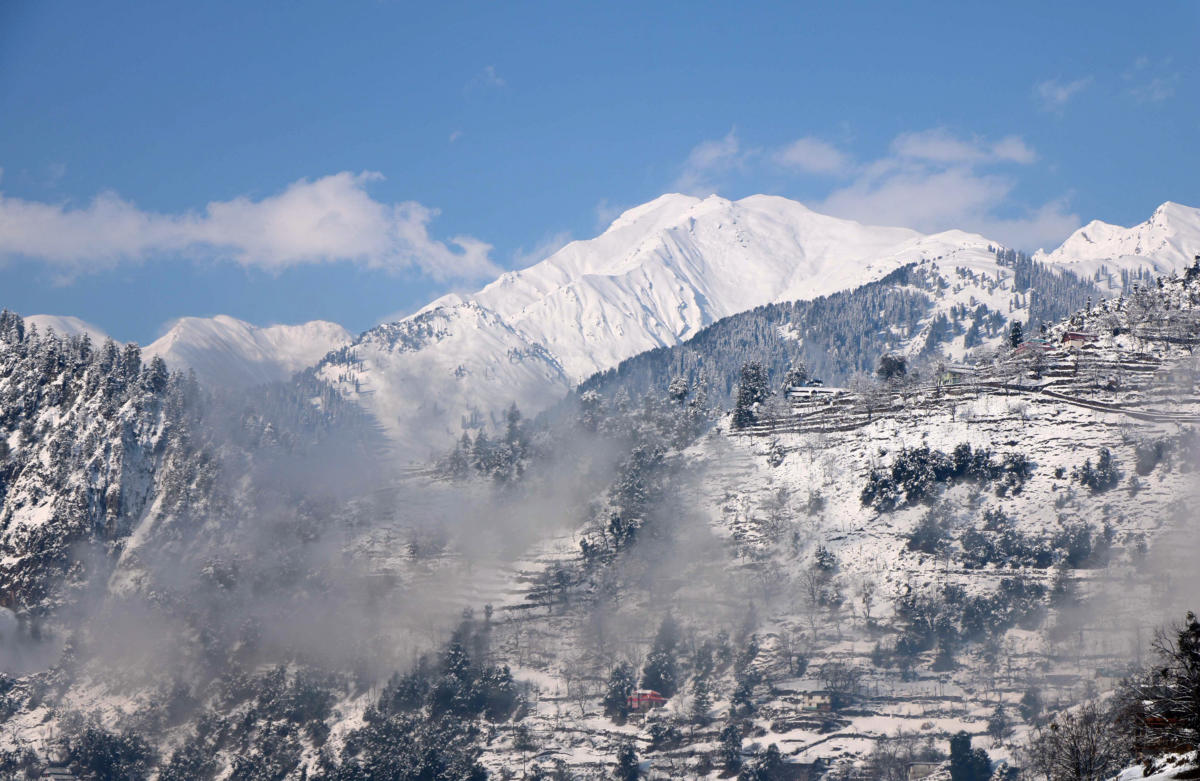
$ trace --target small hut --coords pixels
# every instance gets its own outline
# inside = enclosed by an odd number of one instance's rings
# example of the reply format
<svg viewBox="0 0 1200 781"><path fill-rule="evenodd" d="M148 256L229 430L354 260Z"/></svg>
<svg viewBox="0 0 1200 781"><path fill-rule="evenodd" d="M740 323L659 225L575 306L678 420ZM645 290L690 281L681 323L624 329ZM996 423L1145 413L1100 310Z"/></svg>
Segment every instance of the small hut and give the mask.
<svg viewBox="0 0 1200 781"><path fill-rule="evenodd" d="M668 700L658 692L650 689L637 689L627 697L627 704L631 712L636 713L645 713L653 709L662 708Z"/></svg>

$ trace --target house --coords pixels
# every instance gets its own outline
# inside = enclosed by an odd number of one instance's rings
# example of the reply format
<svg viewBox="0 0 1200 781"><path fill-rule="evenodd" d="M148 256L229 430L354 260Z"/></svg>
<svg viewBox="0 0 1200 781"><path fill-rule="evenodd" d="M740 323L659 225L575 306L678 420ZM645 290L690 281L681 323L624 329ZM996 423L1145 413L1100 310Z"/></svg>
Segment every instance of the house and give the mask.
<svg viewBox="0 0 1200 781"><path fill-rule="evenodd" d="M938 379L939 384L944 385L957 385L973 381L977 376L977 372L975 368L967 365L951 365L943 368Z"/></svg>
<svg viewBox="0 0 1200 781"><path fill-rule="evenodd" d="M1044 339L1037 338L1021 342L1014 350L1014 355L1021 355L1025 354L1034 355L1047 352L1054 348Z"/></svg>
<svg viewBox="0 0 1200 781"><path fill-rule="evenodd" d="M637 689L627 697L627 705L632 713L645 713L653 709L662 708L668 700L655 690L645 689Z"/></svg>
<svg viewBox="0 0 1200 781"><path fill-rule="evenodd" d="M828 402L846 392L845 388L808 384L803 386L790 386L785 391L785 397L794 404L805 404L819 402Z"/></svg>
<svg viewBox="0 0 1200 781"><path fill-rule="evenodd" d="M58 763L52 763L42 772L40 777L44 779L53 779L56 781L74 781L78 778L69 768L66 764Z"/></svg>
<svg viewBox="0 0 1200 781"><path fill-rule="evenodd" d="M1062 340L1062 346L1067 349L1080 349L1097 338L1096 335L1080 331L1068 331L1063 334Z"/></svg>
<svg viewBox="0 0 1200 781"><path fill-rule="evenodd" d="M828 693L822 692L804 692L800 694L799 705L803 710L823 712L828 712L832 710L832 698Z"/></svg>

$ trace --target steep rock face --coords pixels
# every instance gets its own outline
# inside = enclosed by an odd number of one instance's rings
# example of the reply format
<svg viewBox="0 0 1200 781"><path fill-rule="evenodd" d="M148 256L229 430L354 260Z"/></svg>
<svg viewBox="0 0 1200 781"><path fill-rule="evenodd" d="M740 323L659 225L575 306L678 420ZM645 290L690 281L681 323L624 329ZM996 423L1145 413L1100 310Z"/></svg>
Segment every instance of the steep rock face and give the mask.
<svg viewBox="0 0 1200 781"><path fill-rule="evenodd" d="M704 199L670 194L625 212L600 237L571 243L541 263L506 275L472 296L445 296L406 320L369 331L348 348L325 357L317 373L373 412L406 456L421 456L445 446L468 424L486 423L514 401L529 413L543 408L588 376L648 349L678 344L720 318L774 301L809 299L878 279L908 263L936 259L952 264L995 267L994 244L981 236L953 231L927 237L907 229L870 226L817 214L796 202L774 196L755 196L734 202L714 196Z"/></svg>
<svg viewBox="0 0 1200 781"><path fill-rule="evenodd" d="M352 335L341 326L327 321L313 321L298 325L277 325L261 327L224 315L211 318L184 317L175 322L166 334L146 347L143 352L147 358L162 357L172 369L193 369L201 381L229 388L237 388L287 379L297 371L313 364L324 355L350 342Z"/></svg>
<svg viewBox="0 0 1200 781"><path fill-rule="evenodd" d="M1123 278L1132 275L1150 277L1178 272L1192 264L1200 250L1200 209L1167 201L1157 208L1147 221L1129 228L1094 220L1078 230L1053 252L1037 252L1035 259L1071 270L1080 276L1090 276L1112 293L1121 292Z"/></svg>

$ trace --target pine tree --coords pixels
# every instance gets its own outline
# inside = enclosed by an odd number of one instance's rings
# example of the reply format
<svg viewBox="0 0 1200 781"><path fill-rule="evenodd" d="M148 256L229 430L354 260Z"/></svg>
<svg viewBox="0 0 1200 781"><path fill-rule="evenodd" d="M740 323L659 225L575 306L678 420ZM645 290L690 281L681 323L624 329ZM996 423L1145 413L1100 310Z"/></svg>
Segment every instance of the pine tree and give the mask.
<svg viewBox="0 0 1200 781"><path fill-rule="evenodd" d="M722 767L728 772L737 772L742 764L742 732L739 724L734 721L730 721L721 729L718 752Z"/></svg>
<svg viewBox="0 0 1200 781"><path fill-rule="evenodd" d="M618 781L636 781L640 775L639 761L635 750L632 744L626 741L621 744L617 751L616 760L615 776Z"/></svg>
<svg viewBox="0 0 1200 781"><path fill-rule="evenodd" d="M989 719L987 726L987 732L997 743L1010 735L1013 730L1002 705L998 703Z"/></svg>
<svg viewBox="0 0 1200 781"><path fill-rule="evenodd" d="M706 675L698 675L693 682L692 693L692 702L690 712L691 718L693 722L702 726L707 726L711 721L709 713L712 707L712 699L709 682Z"/></svg>
<svg viewBox="0 0 1200 781"><path fill-rule="evenodd" d="M1015 349L1017 347L1024 341L1023 328L1021 322L1014 319L1011 323L1009 335L1009 340L1011 347Z"/></svg>
<svg viewBox="0 0 1200 781"><path fill-rule="evenodd" d="M628 700L635 688L635 682L633 670L627 663L621 662L611 671L604 696L601 703L605 715L617 723L623 723L629 714L629 707Z"/></svg>
<svg viewBox="0 0 1200 781"><path fill-rule="evenodd" d="M767 400L769 394L767 373L764 367L759 362L747 362L742 365L733 417L733 427L740 429L752 425L757 421L757 407Z"/></svg>
<svg viewBox="0 0 1200 781"><path fill-rule="evenodd" d="M643 670L642 687L658 692L668 699L678 691L678 671L675 657L679 636L679 628L677 623L669 613L661 624Z"/></svg>
<svg viewBox="0 0 1200 781"><path fill-rule="evenodd" d="M984 750L971 748L971 736L963 730L950 739L950 772L952 781L988 781L992 772L991 762Z"/></svg>

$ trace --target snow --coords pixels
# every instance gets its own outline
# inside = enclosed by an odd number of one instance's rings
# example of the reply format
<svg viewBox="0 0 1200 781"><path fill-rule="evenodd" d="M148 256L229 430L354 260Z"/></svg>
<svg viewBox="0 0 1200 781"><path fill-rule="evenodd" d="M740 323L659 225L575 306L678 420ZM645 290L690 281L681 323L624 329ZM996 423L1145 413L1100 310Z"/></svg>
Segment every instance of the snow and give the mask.
<svg viewBox="0 0 1200 781"><path fill-rule="evenodd" d="M550 405L585 378L645 350L680 343L718 319L771 302L813 298L873 281L908 263L923 261L978 269L994 277L999 267L990 248L998 245L978 235L955 231L926 236L905 228L873 227L816 213L797 202L774 196L753 196L738 201L671 194L625 212L597 238L573 242L533 267L508 273L471 296L443 296L406 320L368 331L350 348L351 357L323 362L319 374L371 410L405 455L420 457L445 449L462 429L462 416L478 412L479 423L493 423L512 401L528 415ZM397 344L396 337L402 331L422 338Z"/></svg>
<svg viewBox="0 0 1200 781"><path fill-rule="evenodd" d="M296 372L313 364L329 352L350 342L353 336L338 324L319 320L297 325L276 325L260 327L226 315L210 318L187 317L176 320L164 335L143 349L144 358L162 357L171 368L193 368L202 381L233 388L287 379Z"/></svg>
<svg viewBox="0 0 1200 781"><path fill-rule="evenodd" d="M83 334L87 334L94 344L98 345L103 343L109 336L99 327L77 317L42 314L23 316L26 327L35 326L43 333L51 329L61 336L69 337Z"/></svg>

